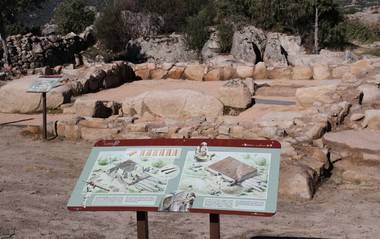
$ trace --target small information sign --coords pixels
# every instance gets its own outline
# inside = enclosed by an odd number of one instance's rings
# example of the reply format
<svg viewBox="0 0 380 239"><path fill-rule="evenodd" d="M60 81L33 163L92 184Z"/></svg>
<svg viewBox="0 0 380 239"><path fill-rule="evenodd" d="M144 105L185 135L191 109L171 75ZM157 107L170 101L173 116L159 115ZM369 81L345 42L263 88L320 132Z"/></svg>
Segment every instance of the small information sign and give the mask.
<svg viewBox="0 0 380 239"><path fill-rule="evenodd" d="M98 142L92 151L68 203L68 208L72 210L97 211L101 210L114 211L152 211L175 212L195 212L215 214L228 214L262 216L272 216L276 211L280 161L280 144L276 141L183 139L137 140L103 141Z"/></svg>
<svg viewBox="0 0 380 239"><path fill-rule="evenodd" d="M46 93L50 91L52 89L60 85L60 83L62 79L61 77L40 77L42 78L38 78L38 80L34 81L27 91L27 92L32 93Z"/></svg>

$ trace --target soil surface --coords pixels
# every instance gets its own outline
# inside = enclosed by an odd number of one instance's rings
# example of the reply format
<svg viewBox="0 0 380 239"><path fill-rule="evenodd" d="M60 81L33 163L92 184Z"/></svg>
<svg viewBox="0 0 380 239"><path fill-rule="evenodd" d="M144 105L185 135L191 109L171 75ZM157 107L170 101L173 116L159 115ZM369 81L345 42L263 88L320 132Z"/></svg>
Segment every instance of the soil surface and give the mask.
<svg viewBox="0 0 380 239"><path fill-rule="evenodd" d="M44 142L21 136L21 128L13 126L0 127L0 238L136 238L136 220L134 212L70 212L65 208L71 192L90 152L92 145L84 142L74 143L57 140ZM380 186L374 187L344 184L340 183L340 179L334 176L321 186L312 201L300 202L284 198L279 199L277 214L271 218L264 218L233 216L221 216L221 228L222 238L254 238L258 236L296 237L317 238L377 238L380 233ZM150 238L208 238L208 215L194 214L149 213Z"/></svg>

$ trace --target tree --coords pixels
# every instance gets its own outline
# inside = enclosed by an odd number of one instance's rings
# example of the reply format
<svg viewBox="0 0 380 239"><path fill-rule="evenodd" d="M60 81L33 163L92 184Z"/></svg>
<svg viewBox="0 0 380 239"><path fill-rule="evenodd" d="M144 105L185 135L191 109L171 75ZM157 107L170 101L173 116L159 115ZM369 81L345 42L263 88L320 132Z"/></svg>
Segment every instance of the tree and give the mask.
<svg viewBox="0 0 380 239"><path fill-rule="evenodd" d="M64 0L58 7L55 11L54 18L58 26L60 32L64 34L72 32L78 33L83 31L86 27L93 24L95 17L95 13L87 8L86 10L86 5L84 0Z"/></svg>
<svg viewBox="0 0 380 239"><path fill-rule="evenodd" d="M8 56L8 51L6 43L7 31L7 26L11 23L17 21L17 17L19 13L29 11L40 6L45 0L1 0L0 3L0 40L3 48L4 54L4 59L6 64L11 64L10 60Z"/></svg>

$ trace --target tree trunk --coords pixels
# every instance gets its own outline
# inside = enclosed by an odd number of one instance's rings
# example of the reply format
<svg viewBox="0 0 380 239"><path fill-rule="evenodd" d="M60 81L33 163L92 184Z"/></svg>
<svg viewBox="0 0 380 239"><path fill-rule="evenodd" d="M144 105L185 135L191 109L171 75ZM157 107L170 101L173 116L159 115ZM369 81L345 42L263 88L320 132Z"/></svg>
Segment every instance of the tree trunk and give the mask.
<svg viewBox="0 0 380 239"><path fill-rule="evenodd" d="M317 54L318 54L319 50L319 46L318 42L319 42L318 38L319 26L319 9L316 5L315 10L315 23L314 40L314 53Z"/></svg>
<svg viewBox="0 0 380 239"><path fill-rule="evenodd" d="M2 45L3 51L3 56L5 64L11 65L10 64L8 50L7 46L6 41L1 34L0 32L0 40Z"/></svg>

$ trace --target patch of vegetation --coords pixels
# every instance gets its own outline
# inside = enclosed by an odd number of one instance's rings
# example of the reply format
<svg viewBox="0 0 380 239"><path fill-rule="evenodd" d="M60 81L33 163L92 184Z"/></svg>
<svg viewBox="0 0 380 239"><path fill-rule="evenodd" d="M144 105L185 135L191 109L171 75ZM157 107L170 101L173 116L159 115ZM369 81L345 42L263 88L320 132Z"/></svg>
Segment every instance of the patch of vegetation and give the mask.
<svg viewBox="0 0 380 239"><path fill-rule="evenodd" d="M123 27L118 27L123 25L123 21L121 15L121 9L116 6L110 3L103 11L101 16L96 20L95 24L95 28L97 32L97 38L105 48L112 50L113 52L117 52L125 49L126 45L131 38L128 30Z"/></svg>
<svg viewBox="0 0 380 239"><path fill-rule="evenodd" d="M346 35L349 41L358 41L361 43L370 43L374 42L377 38L376 34L374 32L370 27L365 24L364 24L357 20L350 20L352 21L347 21L346 28Z"/></svg>
<svg viewBox="0 0 380 239"><path fill-rule="evenodd" d="M217 26L218 36L218 37L220 41L221 52L223 53L227 53L230 52L232 45L234 32L234 28L232 24L228 23L222 23Z"/></svg>
<svg viewBox="0 0 380 239"><path fill-rule="evenodd" d="M161 168L165 166L166 164L164 161L160 160L158 161L153 163L152 166L156 168Z"/></svg>
<svg viewBox="0 0 380 239"><path fill-rule="evenodd" d="M380 57L380 48L375 48L371 49L367 49L360 53L362 55L370 55L378 57Z"/></svg>
<svg viewBox="0 0 380 239"><path fill-rule="evenodd" d="M87 26L92 25L95 19L95 13L87 8L84 0L65 0L56 8L54 15L54 19L58 26L59 30L62 34L66 34L71 32L78 33L82 32Z"/></svg>

